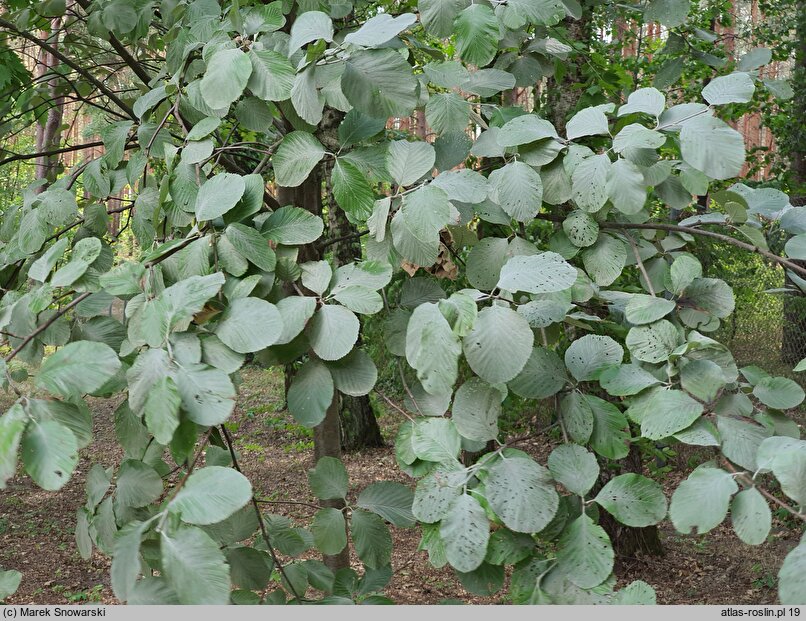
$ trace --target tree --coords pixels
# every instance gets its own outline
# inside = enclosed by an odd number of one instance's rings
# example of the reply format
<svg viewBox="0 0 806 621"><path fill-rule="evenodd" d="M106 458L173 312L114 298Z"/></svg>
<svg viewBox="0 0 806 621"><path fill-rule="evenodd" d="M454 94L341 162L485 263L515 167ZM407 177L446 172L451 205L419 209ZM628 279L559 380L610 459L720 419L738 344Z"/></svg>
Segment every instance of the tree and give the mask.
<svg viewBox="0 0 806 621"><path fill-rule="evenodd" d="M634 88L625 101L583 106L560 131L533 110L494 102L496 96L569 52L551 35L565 17L578 17L575 2L511 0L495 4L420 0L416 16L408 4L222 3L197 0L189 5L79 2L74 12L50 1L0 17L0 27L60 60L65 89L106 114L103 156L85 162L3 213L0 327L11 348L0 370L20 400L0 418L0 484L15 474L19 457L30 478L47 491L65 485L92 433L85 396L127 396L115 413L116 434L126 456L118 468L95 465L87 478L87 503L77 514L76 541L85 557L96 547L112 557L111 581L118 599L131 603L196 603L385 600L377 594L389 580L392 540L387 524L422 527L422 545L435 565L450 564L469 591L496 592L511 565L510 597L517 603L652 603L655 592L640 580L616 592L612 541L599 522L604 511L627 528L653 527L668 516L679 532L709 532L731 514L734 530L744 542L761 545L771 529L770 502L803 520L805 443L786 412L804 402L799 384L752 368L738 369L728 348L709 336L734 309L731 287L706 273L691 249L696 238L732 245L774 261L803 279L806 268L733 234L739 224L794 234L786 248L798 248L803 215L782 196L771 211L769 193L730 183L746 161L742 137L718 116L725 106L750 102L756 90L756 66L715 76L701 92L704 102L672 103L655 87ZM308 481L320 503L309 529L261 510L259 492L243 474L226 425L235 405L234 375L250 353L265 365L295 365L286 400L292 416L315 431L317 460ZM414 491L398 482L375 482L353 498L339 453L339 395L366 396L377 382L376 365L360 344L361 325L377 314L385 319L384 345L398 358L405 404L388 403L404 419L394 446L399 467L417 481ZM592 492L603 466L615 465L658 440L708 447L713 459L691 472L668 501L659 484L640 472L623 472ZM550 428L535 430L553 449L544 465L516 447L524 440L500 438L497 418L511 398L557 400ZM116 257L106 229L106 199L127 184L136 192L136 202L123 206L140 251L134 259ZM328 255L323 204L349 222L362 240L361 260ZM781 602L803 603L803 542L788 555L778 576ZM648 2L639 17L684 30L688 2ZM34 33L51 13L62 13L71 36L58 49ZM422 110L435 139L386 129L389 118L406 118ZM670 225L667 211L691 205L708 193L710 211ZM106 53L135 80L137 94L109 79ZM19 360L32 366L31 385L51 398L36 396L20 383ZM127 303L122 319L98 313L116 299ZM22 124L39 101L21 101L12 106ZM365 567L362 577L345 564L349 544ZM478 452L492 440L499 447L466 464L459 454ZM314 546L326 562L298 558ZM265 591L275 571L283 588ZM440 277L461 265L456 281Z"/></svg>

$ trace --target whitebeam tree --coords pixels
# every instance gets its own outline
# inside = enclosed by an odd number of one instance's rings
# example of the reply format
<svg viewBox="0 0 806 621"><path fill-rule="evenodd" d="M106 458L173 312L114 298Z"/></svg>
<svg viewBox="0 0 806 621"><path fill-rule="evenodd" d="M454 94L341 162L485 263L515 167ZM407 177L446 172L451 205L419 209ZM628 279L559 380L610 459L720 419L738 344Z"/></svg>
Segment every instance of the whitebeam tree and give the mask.
<svg viewBox="0 0 806 621"><path fill-rule="evenodd" d="M787 412L805 400L799 384L752 367L738 369L728 348L709 336L734 309L731 286L704 274L694 244L703 238L734 245L781 264L798 286L805 283L806 211L779 192L723 183L739 175L746 156L741 136L720 118L720 106L753 98L759 63L752 58L707 83L700 101L669 106L662 91L640 87L618 102L584 108L569 118L562 136L542 115L502 103L501 92L528 84L572 51L554 36L559 21L580 14L575 0L427 0L399 2L246 1L50 0L15 4L0 19L5 45L23 41L58 59L59 75L5 96L6 130L29 119L52 95L86 103L102 115L104 155L31 187L0 224L0 330L9 347L0 368L3 385L20 397L0 418L0 488L22 467L43 490L58 490L71 478L80 450L91 443L92 415L84 397L126 397L115 413L115 431L126 458L119 466L95 464L87 476L87 503L77 511L76 543L85 557L95 548L112 557L112 589L123 603L388 602L381 593L391 576L391 524L419 528L433 565L451 565L467 590L485 595L502 589L506 567L514 565L508 594L515 603L655 603L652 588L641 580L615 592L614 546L599 522L605 513L627 527L648 527L669 518L680 533L708 533L728 516L741 541L762 546L771 530L771 503L804 520L806 444ZM261 510L224 425L234 411L235 377L249 353L264 365L296 365L287 396L289 412L303 425L318 428L319 459L308 479L321 506L308 529ZM377 367L358 343L363 319L381 313L386 317L384 344L399 360L406 398L395 449L398 464L417 484L374 482L348 504L349 476L333 449L337 395L365 396L375 387ZM629 471L596 485L602 469L659 440L706 447L713 459L694 470L668 500L657 482ZM562 438L543 465L499 436L498 419L507 394L534 400L554 398ZM332 267L322 208L340 210L364 235L361 260ZM139 248L134 260L119 257L107 232L107 199L129 185L137 200L122 207ZM806 604L806 542L788 554L778 575L782 603ZM689 2L649 0L645 17L676 29L684 24ZM391 117L405 117L423 109L434 143L385 129ZM708 211L671 224L667 214L708 195ZM784 258L766 250L765 233L791 234ZM56 16L65 35L58 45L34 34ZM18 62L3 53L10 82L25 84ZM0 572L0 597L15 589L20 574ZM458 257L456 281L437 278L449 257ZM361 574L345 565L349 545L365 566ZM399 295L386 290L404 267ZM326 562L299 558L314 547Z"/></svg>

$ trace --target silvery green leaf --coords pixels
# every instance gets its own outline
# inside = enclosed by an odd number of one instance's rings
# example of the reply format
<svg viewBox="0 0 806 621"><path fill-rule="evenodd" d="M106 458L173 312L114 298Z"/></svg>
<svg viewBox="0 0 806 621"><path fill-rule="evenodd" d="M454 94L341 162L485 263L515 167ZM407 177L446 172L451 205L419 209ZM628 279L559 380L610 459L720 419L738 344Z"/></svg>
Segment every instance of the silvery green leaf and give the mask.
<svg viewBox="0 0 806 621"><path fill-rule="evenodd" d="M416 371L425 391L431 394L442 394L452 392L452 387L456 380L458 371L458 357L461 350L458 336L452 330L445 317L441 314L437 305L432 303L427 303L417 306L408 322L405 351L407 361Z"/></svg>
<svg viewBox="0 0 806 621"><path fill-rule="evenodd" d="M525 114L512 119L503 125L495 135L498 144L503 147L509 147L518 146L549 138L553 138L557 137L556 131L551 123L533 114Z"/></svg>
<svg viewBox="0 0 806 621"><path fill-rule="evenodd" d="M283 324L282 317L276 306L264 300L253 297L234 299L223 313L215 332L216 336L226 345L234 351L240 353L249 353L258 351L275 343L283 331Z"/></svg>
<svg viewBox="0 0 806 621"><path fill-rule="evenodd" d="M533 533L542 531L553 518L559 505L559 499L548 470L526 456L517 452L509 455L505 454L487 469L488 474L485 483L486 497L491 507L508 528L517 532Z"/></svg>
<svg viewBox="0 0 806 621"><path fill-rule="evenodd" d="M367 20L358 30L347 35L343 40L347 43L368 47L374 47L385 43L414 24L417 18L414 14L406 13L394 16L385 13L381 13Z"/></svg>
<svg viewBox="0 0 806 621"><path fill-rule="evenodd" d="M302 47L308 43L321 39L330 42L333 40L333 24L331 19L327 14L320 11L306 11L298 16L291 27L290 36L288 43L288 53L291 55Z"/></svg>
<svg viewBox="0 0 806 621"><path fill-rule="evenodd" d="M658 483L639 474L628 473L614 477L600 490L595 499L598 504L604 508L621 523L633 527L644 527L657 524L666 517L667 509L667 503L662 488Z"/></svg>
<svg viewBox="0 0 806 621"><path fill-rule="evenodd" d="M599 373L608 366L621 363L623 356L623 348L609 336L591 335L586 335L574 341L565 352L565 365L577 381L587 381L596 379Z"/></svg>
<svg viewBox="0 0 806 621"><path fill-rule="evenodd" d="M648 114L652 116L659 117L664 110L665 106L665 97L659 90L650 87L637 89L629 95L627 103L621 106L618 111L618 116L621 117L628 114L640 112ZM681 2L681 0L657 0L657 4L653 3L650 4L650 12L652 6L670 2Z"/></svg>
<svg viewBox="0 0 806 621"><path fill-rule="evenodd" d="M745 103L751 100L755 89L753 81L749 74L744 72L738 72L731 74L717 77L713 79L703 88L702 93L703 98L711 105L719 105L731 103Z"/></svg>
<svg viewBox="0 0 806 621"><path fill-rule="evenodd" d="M607 201L608 196L606 188L611 162L606 154L594 155L582 160L574 169L572 175L572 197L579 208L592 213L599 211Z"/></svg>
<svg viewBox="0 0 806 621"><path fill-rule="evenodd" d="M181 604L228 604L230 596L230 572L224 556L219 547L203 530L195 527L183 527L174 533L162 532L160 543L162 574L174 589Z"/></svg>
<svg viewBox="0 0 806 621"><path fill-rule="evenodd" d="M223 521L246 505L252 497L252 487L249 481L244 475L232 468L217 466L208 466L193 472L169 505L169 509L178 513L183 522L199 525L208 525Z"/></svg>
<svg viewBox="0 0 806 621"><path fill-rule="evenodd" d="M697 116L684 123L680 132L680 146L683 159L694 168L714 179L727 179L739 175L745 160L744 140L738 132L719 119L709 116Z"/></svg>
<svg viewBox="0 0 806 621"><path fill-rule="evenodd" d="M435 152L433 146L426 142L411 142L403 140L389 142L386 160L387 169L398 185L405 186L412 185L419 179L432 170L435 160Z"/></svg>
<svg viewBox="0 0 806 621"><path fill-rule="evenodd" d="M599 106L595 106L582 109L573 116L567 123L566 127L567 139L572 140L581 137L595 135L609 135L609 131L608 120L603 110Z"/></svg>
<svg viewBox="0 0 806 621"><path fill-rule="evenodd" d="M509 388L516 394L524 398L533 399L543 399L558 393L569 381L562 361L554 351L540 347L535 347L524 367L517 376L508 383Z"/></svg>
<svg viewBox="0 0 806 621"><path fill-rule="evenodd" d="M655 363L666 361L671 353L677 348L680 338L677 328L667 320L661 320L648 325L631 328L626 337L625 343L633 358L644 362Z"/></svg>
<svg viewBox="0 0 806 621"><path fill-rule="evenodd" d="M721 523L726 515L731 497L739 488L729 472L706 465L699 467L684 481L678 486L672 497L670 507L670 517L676 529L680 532L689 534L693 531L700 534L710 531Z"/></svg>
<svg viewBox="0 0 806 621"><path fill-rule="evenodd" d="M562 444L553 450L549 456L547 465L554 479L572 493L582 496L586 495L594 485L599 474L599 466L595 456L584 448L575 444Z"/></svg>
<svg viewBox="0 0 806 621"><path fill-rule="evenodd" d="M498 418L501 412L501 406L502 396L500 391L480 379L472 377L459 387L454 398L452 410L452 418L459 433L466 438L479 441L487 441L495 439L498 435Z"/></svg>
<svg viewBox="0 0 806 621"><path fill-rule="evenodd" d="M802 578L806 569L806 538L802 538L800 544L790 551L784 560L778 575L778 590L780 602L786 605L802 605L806 600L806 587Z"/></svg>
<svg viewBox="0 0 806 621"><path fill-rule="evenodd" d="M326 411L333 399L334 391L334 383L328 368L321 362L317 360L308 360L295 375L288 390L288 409L297 422L312 429L324 419Z"/></svg>
<svg viewBox="0 0 806 621"><path fill-rule="evenodd" d="M552 252L544 252L528 256L515 256L509 259L501 268L500 277L496 286L514 293L520 291L531 293L549 293L567 290L576 282L577 274L576 269L565 261L559 254Z"/></svg>
<svg viewBox="0 0 806 621"><path fill-rule="evenodd" d="M733 528L739 538L745 543L751 545L759 545L765 542L771 529L772 515L766 500L754 486L739 492L733 499L730 510Z"/></svg>
<svg viewBox="0 0 806 621"><path fill-rule="evenodd" d="M463 351L468 364L479 377L492 384L507 382L513 379L521 372L532 353L534 335L526 320L513 310L499 306L491 306L480 311L472 330L463 339Z"/></svg>
<svg viewBox="0 0 806 621"><path fill-rule="evenodd" d="M662 383L657 378L647 371L637 365L631 364L626 365L617 365L606 369L600 374L599 379L602 387L612 396L629 396L637 394L647 388Z"/></svg>
<svg viewBox="0 0 806 621"><path fill-rule="evenodd" d="M312 134L302 131L294 131L284 136L272 160L277 182L280 186L295 187L303 183L308 177L314 168L324 156L325 149Z"/></svg>
<svg viewBox="0 0 806 621"><path fill-rule="evenodd" d="M612 572L614 560L614 553L610 539L604 530L598 525L594 523L590 516L583 514L567 526L560 540L557 556L558 565L569 580L581 588L590 589L602 583Z"/></svg>
<svg viewBox="0 0 806 621"><path fill-rule="evenodd" d="M440 526L440 536L445 546L445 551L448 562L458 571L467 572L472 571L478 567L484 560L489 539L489 523L484 510L475 497L463 493L454 500L447 514L442 520Z"/></svg>
<svg viewBox="0 0 806 621"><path fill-rule="evenodd" d="M200 83L200 91L204 101L211 109L226 109L242 95L252 71L252 65L248 56L239 49L235 48L216 51L207 61L207 69Z"/></svg>

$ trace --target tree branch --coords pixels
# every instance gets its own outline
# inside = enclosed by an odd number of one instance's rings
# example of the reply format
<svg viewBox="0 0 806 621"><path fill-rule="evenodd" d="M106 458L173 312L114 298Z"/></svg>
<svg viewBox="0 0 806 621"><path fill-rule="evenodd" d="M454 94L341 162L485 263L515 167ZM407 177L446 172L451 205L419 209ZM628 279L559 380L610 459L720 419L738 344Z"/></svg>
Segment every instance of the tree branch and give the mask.
<svg viewBox="0 0 806 621"><path fill-rule="evenodd" d="M289 588L294 596L298 601L302 601L293 584L287 577L284 566L280 561L275 551L268 534L262 514L259 507L258 502L253 493L251 497L251 502L259 522L260 530L273 561L278 570L285 580ZM225 426L221 424L220 429L227 444L234 467L239 473L243 474L239 464L232 440Z"/></svg>
<svg viewBox="0 0 806 621"><path fill-rule="evenodd" d="M103 146L103 141L96 141L77 145L64 147L47 151L25 154L16 154L0 160L0 166L16 161L23 160L34 159L41 156L46 157L59 154L73 152L97 146Z"/></svg>
<svg viewBox="0 0 806 621"><path fill-rule="evenodd" d="M109 33L109 42L112 47L124 62L135 74L140 79L148 86L152 78L145 69L113 34ZM89 3L87 0L77 0L77 4L88 13Z"/></svg>
<svg viewBox="0 0 806 621"><path fill-rule="evenodd" d="M331 245L344 241L350 241L354 239L358 239L363 236L370 232L367 230L351 233L340 237L329 239L323 240L318 244L320 249L323 249Z"/></svg>
<svg viewBox="0 0 806 621"><path fill-rule="evenodd" d="M122 110L135 121L138 120L131 108L118 98L116 94L83 68L75 62L44 41L25 31L19 29L10 21L0 18L0 26L33 43L53 56L71 68L91 82L99 91L103 93Z"/></svg>
<svg viewBox="0 0 806 621"><path fill-rule="evenodd" d="M650 278L640 255L639 249L632 235L625 232L625 233L632 248L637 265L646 282L649 293L654 297L657 296Z"/></svg>
<svg viewBox="0 0 806 621"><path fill-rule="evenodd" d="M65 314L72 308L76 306L82 301L91 295L91 292L84 292L56 313L47 321L43 324L39 326L30 334L9 354L4 358L4 362L8 363L37 336L47 329L58 319Z"/></svg>
<svg viewBox="0 0 806 621"><path fill-rule="evenodd" d="M806 278L806 269L789 260L757 246L734 238L728 235L707 230L678 225L655 223L638 223L604 222L599 224L600 228L620 230L659 230L671 232L683 233L715 239L760 255L789 269L796 273L802 278ZM535 218L555 222L563 222L565 217L552 214L538 214Z"/></svg>
<svg viewBox="0 0 806 621"><path fill-rule="evenodd" d="M806 279L806 269L789 260L779 256L769 251L749 243L733 238L728 235L707 230L677 225L645 223L637 224L607 222L600 225L604 228L625 230L630 229L641 229L660 230L683 233L712 238L760 255L783 266L797 273L802 277Z"/></svg>
<svg viewBox="0 0 806 621"><path fill-rule="evenodd" d="M722 459L727 470L741 478L744 483L753 487L766 498L781 507L794 516L806 522L806 514L798 512L786 503L782 501L763 488L757 485L753 479L748 473L737 470L727 459Z"/></svg>
<svg viewBox="0 0 806 621"><path fill-rule="evenodd" d="M199 234L194 236L187 238L180 244L171 248L164 254L146 263L144 267L152 267L165 260L186 247L195 240L202 238Z"/></svg>

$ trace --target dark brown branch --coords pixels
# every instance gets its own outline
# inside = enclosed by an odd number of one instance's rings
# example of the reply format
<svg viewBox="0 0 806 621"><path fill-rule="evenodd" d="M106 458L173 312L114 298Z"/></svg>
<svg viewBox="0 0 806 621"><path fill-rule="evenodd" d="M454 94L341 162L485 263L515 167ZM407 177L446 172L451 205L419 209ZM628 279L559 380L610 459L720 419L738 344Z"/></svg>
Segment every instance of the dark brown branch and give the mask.
<svg viewBox="0 0 806 621"><path fill-rule="evenodd" d="M369 233L369 230L365 230L330 239L322 240L319 245L320 249L322 249L331 245L344 241L351 241L359 238Z"/></svg>
<svg viewBox="0 0 806 621"><path fill-rule="evenodd" d="M80 145L68 146L47 151L25 154L16 154L0 160L0 166L16 161L23 160L34 159L41 156L43 157L47 157L64 153L79 151L85 149L103 145L103 141L93 141L95 142L85 143Z"/></svg>
<svg viewBox="0 0 806 621"><path fill-rule="evenodd" d="M84 292L68 304L55 313L50 319L38 327L30 334L9 354L3 360L8 363L37 336L43 332L53 324L57 320L71 309L76 306L82 301L91 295L91 292Z"/></svg>
<svg viewBox="0 0 806 621"><path fill-rule="evenodd" d="M604 228L619 229L623 230L630 229L639 229L660 230L683 233L712 238L760 255L785 267L797 273L802 277L806 279L806 269L789 260L779 256L769 251L754 245L734 238L727 235L703 229L699 229L677 225L648 223L642 224L632 224L607 222L600 225Z"/></svg>

